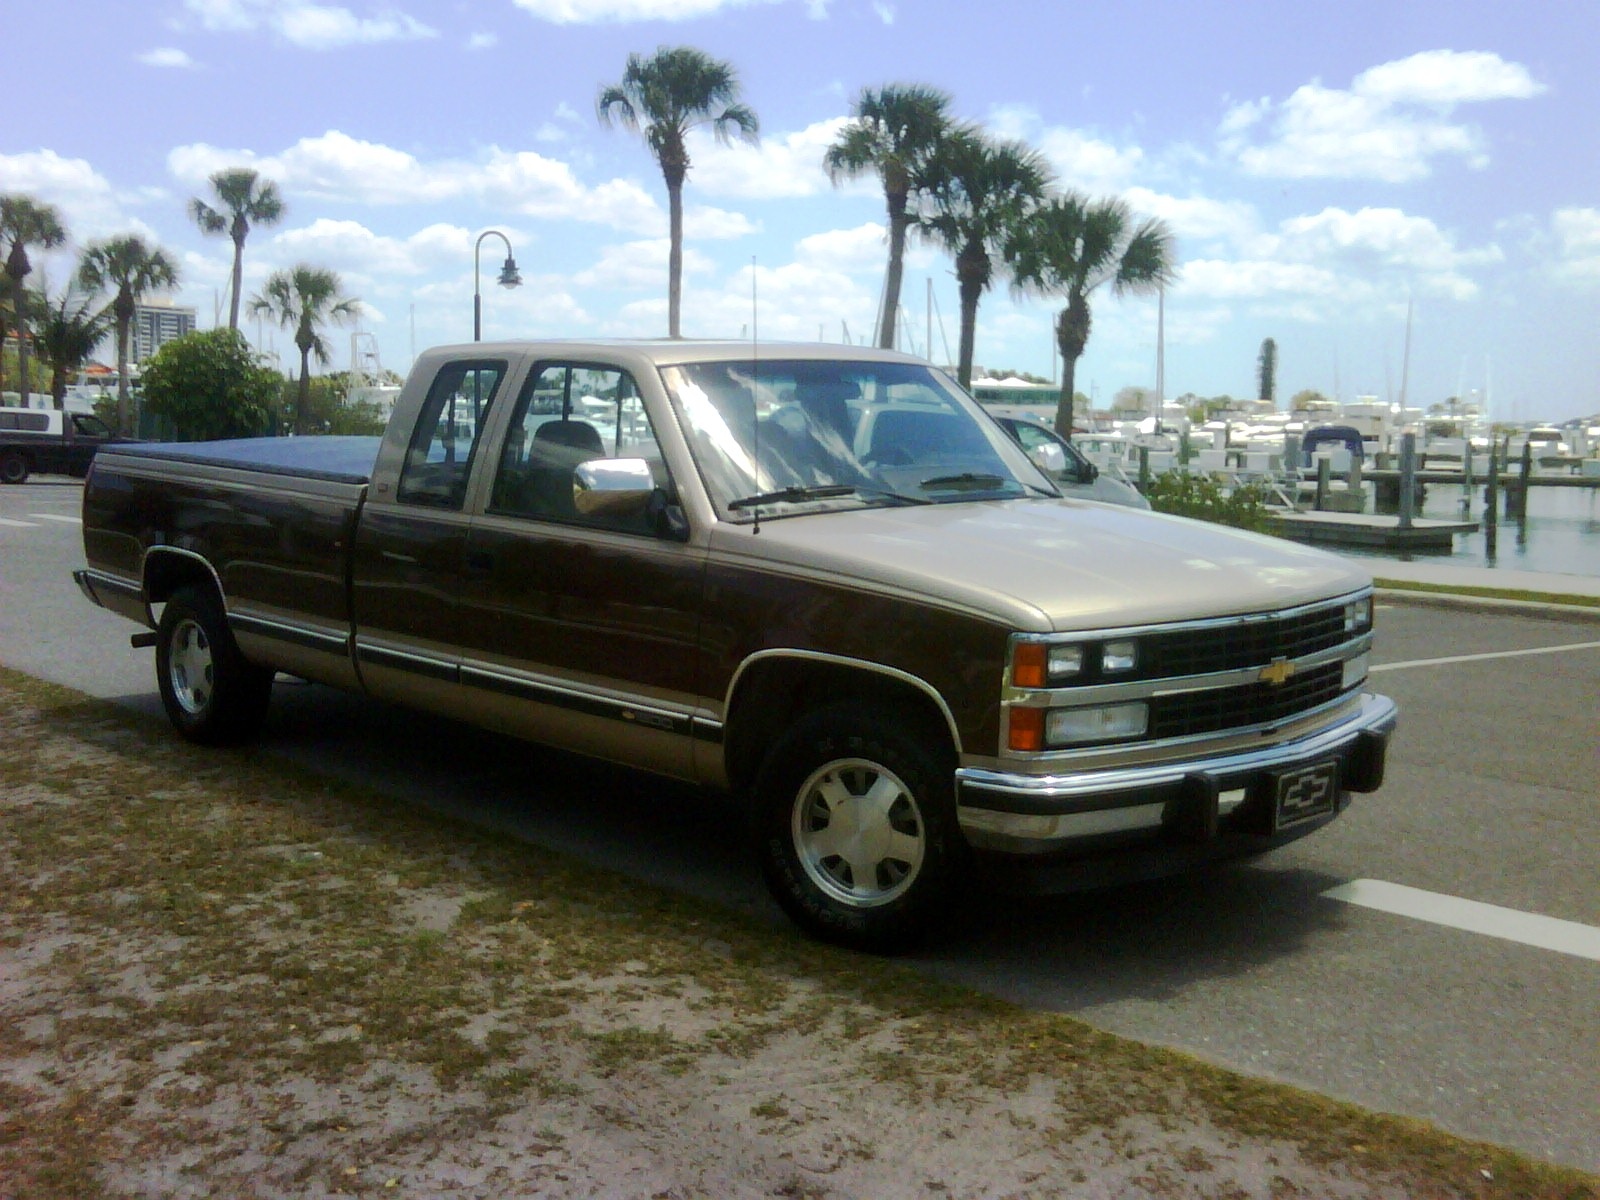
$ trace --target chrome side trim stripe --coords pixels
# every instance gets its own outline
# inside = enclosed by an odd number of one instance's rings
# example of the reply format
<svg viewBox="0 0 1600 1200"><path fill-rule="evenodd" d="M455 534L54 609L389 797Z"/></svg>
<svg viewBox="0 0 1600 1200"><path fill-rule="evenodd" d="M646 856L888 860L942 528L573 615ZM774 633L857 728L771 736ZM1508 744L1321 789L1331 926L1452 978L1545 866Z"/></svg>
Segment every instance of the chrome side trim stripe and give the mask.
<svg viewBox="0 0 1600 1200"><path fill-rule="evenodd" d="M453 661L376 645L358 640L356 644L356 658L362 663L410 672L429 678L449 682L459 682L459 666Z"/></svg>
<svg viewBox="0 0 1600 1200"><path fill-rule="evenodd" d="M228 624L235 631L287 642L299 646L345 657L349 654L350 636L348 632L336 633L323 629L289 623L232 611L228 616Z"/></svg>

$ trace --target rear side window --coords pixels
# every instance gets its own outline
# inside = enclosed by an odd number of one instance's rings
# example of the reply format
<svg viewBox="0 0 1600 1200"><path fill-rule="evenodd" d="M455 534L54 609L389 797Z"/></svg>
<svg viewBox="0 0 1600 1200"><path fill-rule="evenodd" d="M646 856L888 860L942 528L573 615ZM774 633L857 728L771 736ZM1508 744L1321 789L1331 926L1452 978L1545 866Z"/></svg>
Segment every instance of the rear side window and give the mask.
<svg viewBox="0 0 1600 1200"><path fill-rule="evenodd" d="M447 509L461 509L483 429L507 369L504 361L449 363L440 370L422 407L400 477L396 498L401 502Z"/></svg>
<svg viewBox="0 0 1600 1200"><path fill-rule="evenodd" d="M49 428L49 414L44 412L21 411L15 412L0 413L0 429L34 432L47 432Z"/></svg>

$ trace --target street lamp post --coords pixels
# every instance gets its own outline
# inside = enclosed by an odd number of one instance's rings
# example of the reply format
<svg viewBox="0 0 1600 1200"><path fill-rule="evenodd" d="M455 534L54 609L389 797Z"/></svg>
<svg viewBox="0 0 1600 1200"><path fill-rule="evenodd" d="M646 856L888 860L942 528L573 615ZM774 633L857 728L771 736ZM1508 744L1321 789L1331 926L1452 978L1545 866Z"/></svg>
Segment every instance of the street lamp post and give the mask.
<svg viewBox="0 0 1600 1200"><path fill-rule="evenodd" d="M498 237L505 245L507 254L497 282L507 289L519 286L522 280L514 259L510 242L504 233L491 229L481 233L474 245L473 342L481 341L481 299L479 279L480 275L480 252L483 241L490 236Z"/></svg>

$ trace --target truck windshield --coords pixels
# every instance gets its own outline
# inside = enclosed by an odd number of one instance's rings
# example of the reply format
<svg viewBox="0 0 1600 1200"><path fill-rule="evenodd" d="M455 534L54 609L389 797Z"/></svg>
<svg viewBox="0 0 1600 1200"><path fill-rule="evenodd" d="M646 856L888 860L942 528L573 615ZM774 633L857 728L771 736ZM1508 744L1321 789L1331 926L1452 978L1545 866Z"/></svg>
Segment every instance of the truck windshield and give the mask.
<svg viewBox="0 0 1600 1200"><path fill-rule="evenodd" d="M718 508L732 520L750 520L758 509L765 517L865 505L958 502L1014 498L1030 492L1056 494L1018 448L935 371L914 363L809 360L763 360L682 364L663 368L663 378L688 433L699 470Z"/></svg>

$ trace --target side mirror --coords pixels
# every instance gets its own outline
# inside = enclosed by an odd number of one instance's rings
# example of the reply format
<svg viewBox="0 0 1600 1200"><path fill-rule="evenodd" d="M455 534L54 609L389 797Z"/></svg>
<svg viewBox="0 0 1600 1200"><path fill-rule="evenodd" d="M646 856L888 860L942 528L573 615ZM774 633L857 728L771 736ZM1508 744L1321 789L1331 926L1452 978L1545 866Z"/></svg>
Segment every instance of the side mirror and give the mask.
<svg viewBox="0 0 1600 1200"><path fill-rule="evenodd" d="M643 511L657 490L649 464L643 459L602 459L581 463L574 469L573 496L575 511L582 516L626 516Z"/></svg>
<svg viewBox="0 0 1600 1200"><path fill-rule="evenodd" d="M595 459L576 465L573 474L574 509L581 517L641 518L644 526L663 538L683 542L689 539L688 523L680 505L656 484L650 465L645 459Z"/></svg>

